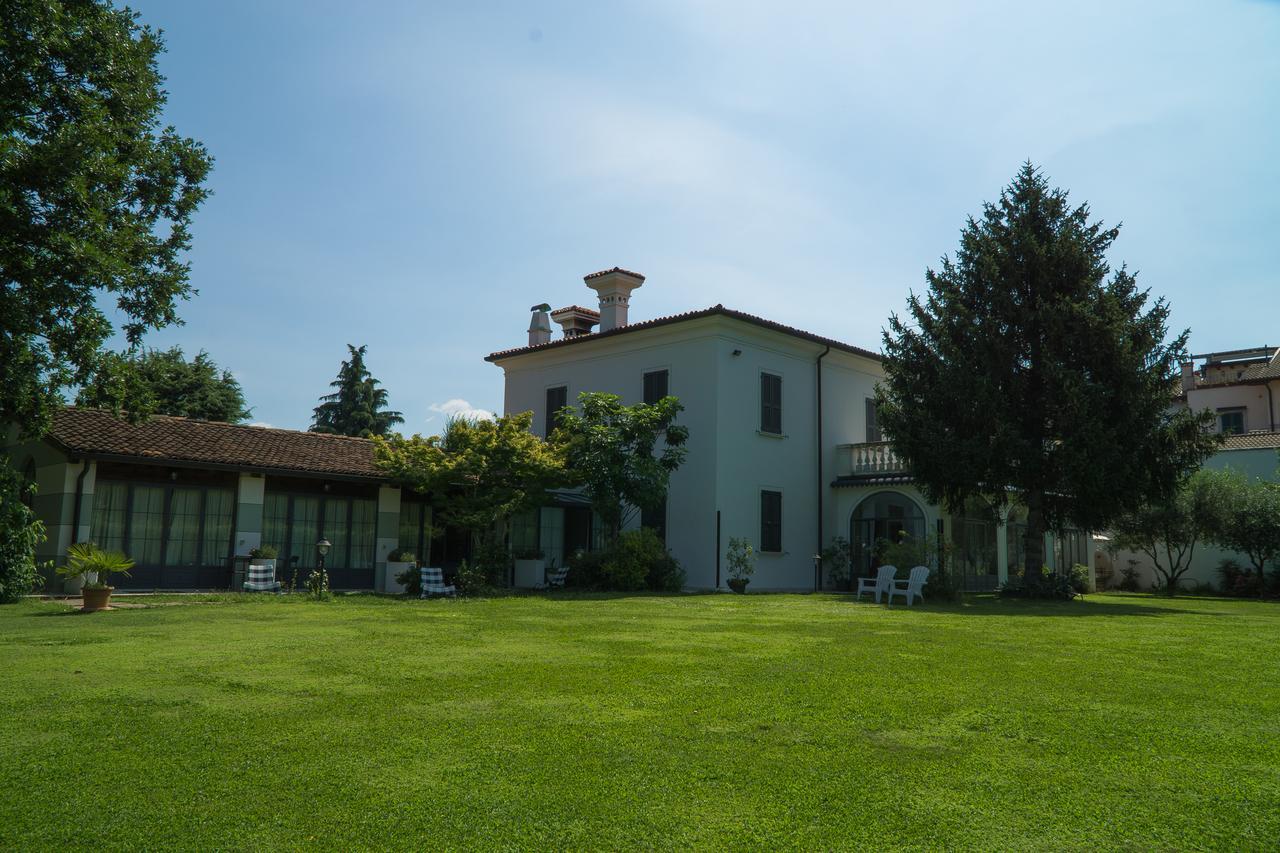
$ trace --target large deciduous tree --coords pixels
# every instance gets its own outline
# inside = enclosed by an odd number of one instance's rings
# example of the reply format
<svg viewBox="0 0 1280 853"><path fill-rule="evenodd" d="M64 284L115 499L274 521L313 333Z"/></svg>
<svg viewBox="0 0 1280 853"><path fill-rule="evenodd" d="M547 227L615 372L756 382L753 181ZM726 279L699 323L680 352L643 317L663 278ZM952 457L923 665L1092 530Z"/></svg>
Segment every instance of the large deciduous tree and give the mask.
<svg viewBox="0 0 1280 853"><path fill-rule="evenodd" d="M499 522L516 513L538 506L548 500L548 490L564 484L564 461L558 450L531 432L532 412L490 419L452 418L439 436L405 438L398 435L375 439L375 462L393 481L430 496L442 521L470 531L481 540L487 537Z"/></svg>
<svg viewBox="0 0 1280 853"><path fill-rule="evenodd" d="M1226 483L1213 472L1201 470L1190 477L1171 495L1143 503L1120 514L1111 525L1114 546L1143 553L1152 561L1160 589L1170 595L1177 593L1181 579L1191 568L1196 548L1200 542L1213 539L1224 523L1229 496Z"/></svg>
<svg viewBox="0 0 1280 853"><path fill-rule="evenodd" d="M114 368L101 371L89 385L81 389L75 404L89 407L119 409L127 395L125 376L132 374L141 387L141 397L130 412L137 414L157 414L239 424L251 415L239 383L229 371L221 370L203 349L191 362L186 359L180 346L167 350L148 350L134 357L117 356L118 363Z"/></svg>
<svg viewBox="0 0 1280 853"><path fill-rule="evenodd" d="M159 33L139 23L134 12L103 0L5 0L0 11L0 424L16 423L26 435L43 435L66 387L91 383L105 361L107 343L117 330L103 308L116 308L128 347L138 347L146 331L180 322L175 305L192 294L183 253L189 246L191 217L208 192L202 185L213 162L202 145L159 123L166 96L156 60L164 47Z"/></svg>
<svg viewBox="0 0 1280 853"><path fill-rule="evenodd" d="M1267 587L1265 575L1268 564L1280 567L1280 484L1253 477L1232 469L1204 472L1217 483L1222 499L1222 512L1217 516L1218 523L1208 536L1216 544L1245 554L1256 576L1259 594L1264 595Z"/></svg>
<svg viewBox="0 0 1280 853"><path fill-rule="evenodd" d="M386 436L394 426L405 422L401 412L388 410L388 391L371 374L365 364L366 346L357 347L348 344L350 359L342 362L337 378L330 385L335 391L320 398L321 402L314 410L311 432L361 437Z"/></svg>
<svg viewBox="0 0 1280 853"><path fill-rule="evenodd" d="M1101 529L1123 512L1174 495L1180 483L1215 449L1216 438L1206 433L1207 414L1170 410L1188 333L1167 336L1168 304L1161 298L1152 303L1127 269L1111 270L1105 255L1119 232L1091 219L1087 205L1072 207L1064 190L1053 189L1029 162L994 204L985 204L981 218L968 220L956 254L927 272L928 294L908 298L908 319L892 316L884 336L886 380L876 396L882 425L928 498L954 508L979 495L1001 507L1013 498L1027 507L1024 577L1036 579L1045 560L1044 532L1061 527Z"/></svg>
<svg viewBox="0 0 1280 853"><path fill-rule="evenodd" d="M660 506L667 493L670 475L682 464L687 452L688 429L674 422L683 407L675 397L668 396L652 404L623 405L619 396L606 393L582 393L577 407L568 406L559 413L559 423L552 437L553 442L563 446L568 473L574 483L582 486L612 539L616 537L632 508L651 509Z"/></svg>

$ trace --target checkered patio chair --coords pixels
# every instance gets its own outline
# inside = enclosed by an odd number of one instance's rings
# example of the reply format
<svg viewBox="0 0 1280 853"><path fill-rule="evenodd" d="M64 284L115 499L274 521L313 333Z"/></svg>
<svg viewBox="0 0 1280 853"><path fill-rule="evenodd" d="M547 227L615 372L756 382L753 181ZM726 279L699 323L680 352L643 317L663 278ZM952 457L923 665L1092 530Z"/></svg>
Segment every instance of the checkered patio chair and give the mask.
<svg viewBox="0 0 1280 853"><path fill-rule="evenodd" d="M248 567L243 587L245 591L268 591L279 592L280 584L276 578L274 565L255 565L251 563Z"/></svg>
<svg viewBox="0 0 1280 853"><path fill-rule="evenodd" d="M570 568L566 566L558 569L549 570L546 575L546 587L550 589L564 588L566 577Z"/></svg>
<svg viewBox="0 0 1280 853"><path fill-rule="evenodd" d="M444 584L442 568L433 567L421 567L420 572L420 598L426 598L436 596L452 596L456 594L456 586Z"/></svg>

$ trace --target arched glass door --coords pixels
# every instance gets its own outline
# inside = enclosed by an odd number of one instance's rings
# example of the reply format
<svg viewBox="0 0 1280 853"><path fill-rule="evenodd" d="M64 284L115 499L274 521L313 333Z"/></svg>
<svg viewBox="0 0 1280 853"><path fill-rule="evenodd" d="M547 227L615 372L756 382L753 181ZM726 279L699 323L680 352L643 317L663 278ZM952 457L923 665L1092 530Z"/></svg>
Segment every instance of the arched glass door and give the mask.
<svg viewBox="0 0 1280 853"><path fill-rule="evenodd" d="M925 538L926 533L924 513L917 503L901 493L885 491L870 495L856 507L851 519L850 536L854 575L865 576L871 574L879 565L877 554L880 549L878 545L881 541L900 542L905 535L918 540Z"/></svg>

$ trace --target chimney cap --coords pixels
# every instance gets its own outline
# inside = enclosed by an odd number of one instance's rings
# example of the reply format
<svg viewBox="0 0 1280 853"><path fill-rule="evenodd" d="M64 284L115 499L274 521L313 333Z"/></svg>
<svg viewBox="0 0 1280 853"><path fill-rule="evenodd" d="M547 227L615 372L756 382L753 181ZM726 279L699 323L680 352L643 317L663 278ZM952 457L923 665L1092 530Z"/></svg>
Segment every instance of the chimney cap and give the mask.
<svg viewBox="0 0 1280 853"><path fill-rule="evenodd" d="M584 281L590 281L594 279L616 274L624 275L636 279L641 282L645 281L645 276L641 274L616 266L610 269L598 271L584 276Z"/></svg>
<svg viewBox="0 0 1280 853"><path fill-rule="evenodd" d="M530 308L531 312L547 312L551 310L549 303L540 303L542 304L535 305Z"/></svg>

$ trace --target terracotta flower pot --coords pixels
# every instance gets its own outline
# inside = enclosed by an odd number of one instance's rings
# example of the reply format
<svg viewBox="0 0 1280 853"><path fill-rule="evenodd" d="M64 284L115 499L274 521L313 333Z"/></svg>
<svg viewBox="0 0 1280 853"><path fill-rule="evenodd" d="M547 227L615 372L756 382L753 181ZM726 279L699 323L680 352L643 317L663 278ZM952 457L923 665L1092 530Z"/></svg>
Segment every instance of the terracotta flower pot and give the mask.
<svg viewBox="0 0 1280 853"><path fill-rule="evenodd" d="M83 605L82 610L85 612L93 612L108 609L111 595L114 589L113 587L103 587L99 588L87 588L82 590L83 600Z"/></svg>

